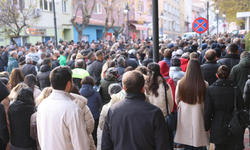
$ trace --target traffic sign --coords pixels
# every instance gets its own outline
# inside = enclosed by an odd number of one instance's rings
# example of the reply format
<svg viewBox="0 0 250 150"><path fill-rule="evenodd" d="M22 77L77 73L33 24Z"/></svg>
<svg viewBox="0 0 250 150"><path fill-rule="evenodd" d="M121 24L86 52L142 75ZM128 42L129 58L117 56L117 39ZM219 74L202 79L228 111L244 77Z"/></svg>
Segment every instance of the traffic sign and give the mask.
<svg viewBox="0 0 250 150"><path fill-rule="evenodd" d="M196 19L195 19L193 23L193 30L197 33L201 34L207 31L207 30L209 26L208 21L204 18L200 17Z"/></svg>
<svg viewBox="0 0 250 150"><path fill-rule="evenodd" d="M226 26L226 24L223 24L224 29Z"/></svg>

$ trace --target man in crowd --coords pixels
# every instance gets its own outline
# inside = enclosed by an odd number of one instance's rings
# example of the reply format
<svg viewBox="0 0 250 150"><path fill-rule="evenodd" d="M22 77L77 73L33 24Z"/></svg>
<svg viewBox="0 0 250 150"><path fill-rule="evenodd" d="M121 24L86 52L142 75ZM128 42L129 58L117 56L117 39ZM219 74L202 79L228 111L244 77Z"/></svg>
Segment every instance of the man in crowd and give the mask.
<svg viewBox="0 0 250 150"><path fill-rule="evenodd" d="M117 64L118 64L117 66L117 70L119 75L123 75L125 70L125 63L126 63L124 58L123 57L119 57L117 60Z"/></svg>
<svg viewBox="0 0 250 150"><path fill-rule="evenodd" d="M82 59L78 59L77 61L76 59L75 69L72 70L73 83L78 86L79 90L81 87L81 81L85 76L89 76L89 73L84 69L85 67L85 61Z"/></svg>
<svg viewBox="0 0 250 150"><path fill-rule="evenodd" d="M169 65L167 66L171 67L171 63L172 51L170 49L166 49L165 51L164 49L164 57L163 61L164 61Z"/></svg>
<svg viewBox="0 0 250 150"><path fill-rule="evenodd" d="M33 65L33 61L32 57L26 57L25 62L26 60L26 64L24 65L20 68L22 70L23 74L24 78L25 77L29 74L32 74L36 76L37 75L37 71L36 70L35 65Z"/></svg>
<svg viewBox="0 0 250 150"><path fill-rule="evenodd" d="M102 150L112 150L110 149L118 150L126 148L136 150L136 149L147 150L151 150L162 149L167 150L169 149L168 136L168 131L164 116L163 115L161 109L145 101L144 78L142 74L136 71L132 71L125 74L123 78L123 82L124 88L127 94L124 100L122 100L111 106L107 114L103 130L102 141Z"/></svg>
<svg viewBox="0 0 250 150"><path fill-rule="evenodd" d="M37 77L37 84L40 88L42 90L45 88L50 86L51 85L50 82L49 78L51 71L52 64L52 60L49 58L45 58L42 63L42 66L40 68L40 72L38 72Z"/></svg>
<svg viewBox="0 0 250 150"><path fill-rule="evenodd" d="M86 69L89 73L89 70L92 64L96 59L96 57L94 53L92 52L91 51L88 55L88 60Z"/></svg>
<svg viewBox="0 0 250 150"><path fill-rule="evenodd" d="M245 49L244 49L240 46L241 44L241 39L239 38L235 38L233 41L233 43L237 44L239 48L239 50L238 55L241 56L241 53L245 51Z"/></svg>
<svg viewBox="0 0 250 150"><path fill-rule="evenodd" d="M57 67L61 65L60 64L58 60L58 59L60 56L59 50L58 52L57 49L54 53L53 59L52 62L52 70Z"/></svg>
<svg viewBox="0 0 250 150"><path fill-rule="evenodd" d="M208 85L212 85L217 79L216 75L217 71L220 66L216 61L216 51L212 49L210 49L206 51L205 56L206 62L202 65L201 66L202 73L205 81L206 81L210 84Z"/></svg>
<svg viewBox="0 0 250 150"><path fill-rule="evenodd" d="M47 99L43 100L43 102L39 105L37 113L37 133L39 142L41 149L49 149L54 150L58 149L63 150L68 150L72 149L79 150L90 150L90 144L88 135L87 135L83 113L79 106L72 101L76 98L69 94L71 91L73 86L72 71L67 67L56 67L51 73L50 77L50 81L54 90Z"/></svg>
<svg viewBox="0 0 250 150"><path fill-rule="evenodd" d="M10 75L11 73L14 68L18 68L19 66L17 59L18 56L16 51L12 51L11 53L10 51L10 56L8 62L8 66L7 70L9 73Z"/></svg>

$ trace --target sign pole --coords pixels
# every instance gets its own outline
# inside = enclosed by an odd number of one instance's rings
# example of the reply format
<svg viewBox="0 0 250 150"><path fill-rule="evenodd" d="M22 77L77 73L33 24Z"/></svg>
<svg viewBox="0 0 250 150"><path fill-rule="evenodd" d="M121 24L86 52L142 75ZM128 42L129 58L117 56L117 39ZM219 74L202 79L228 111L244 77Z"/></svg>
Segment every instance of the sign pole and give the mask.
<svg viewBox="0 0 250 150"><path fill-rule="evenodd" d="M202 38L201 34L199 34L200 44L200 50L202 46Z"/></svg>

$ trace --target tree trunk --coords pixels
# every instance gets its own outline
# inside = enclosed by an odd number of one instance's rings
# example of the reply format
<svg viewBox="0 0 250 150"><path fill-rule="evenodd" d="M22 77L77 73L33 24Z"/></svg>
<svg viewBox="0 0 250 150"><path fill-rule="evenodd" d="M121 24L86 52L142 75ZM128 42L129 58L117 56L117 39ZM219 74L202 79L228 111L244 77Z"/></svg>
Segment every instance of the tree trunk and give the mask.
<svg viewBox="0 0 250 150"><path fill-rule="evenodd" d="M15 42L14 37L10 37L10 39L14 46L15 43L17 46L16 40Z"/></svg>
<svg viewBox="0 0 250 150"><path fill-rule="evenodd" d="M114 32L115 38L117 41L119 34L118 32Z"/></svg>
<svg viewBox="0 0 250 150"><path fill-rule="evenodd" d="M105 37L107 33L107 30L105 29L102 35L102 40L105 40Z"/></svg>
<svg viewBox="0 0 250 150"><path fill-rule="evenodd" d="M83 34L82 36L83 32L79 31L78 34L78 42L81 42L82 40Z"/></svg>

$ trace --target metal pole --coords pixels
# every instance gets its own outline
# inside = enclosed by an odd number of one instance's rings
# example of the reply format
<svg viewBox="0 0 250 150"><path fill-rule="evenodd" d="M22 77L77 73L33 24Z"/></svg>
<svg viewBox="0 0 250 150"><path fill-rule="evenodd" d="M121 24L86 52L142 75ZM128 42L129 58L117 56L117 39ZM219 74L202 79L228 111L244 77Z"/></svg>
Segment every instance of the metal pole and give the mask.
<svg viewBox="0 0 250 150"><path fill-rule="evenodd" d="M223 24L224 30L224 34L225 32L225 18L224 16Z"/></svg>
<svg viewBox="0 0 250 150"><path fill-rule="evenodd" d="M57 29L56 18L55 5L55 0L52 0L53 9L54 17L54 23L55 37L55 49L57 49Z"/></svg>
<svg viewBox="0 0 250 150"><path fill-rule="evenodd" d="M209 25L209 0L207 3L207 15L208 27ZM209 27L207 31L208 37L209 35Z"/></svg>
<svg viewBox="0 0 250 150"><path fill-rule="evenodd" d="M129 40L129 8L127 13L127 32L128 32L128 36L127 37L128 39L127 40ZM128 4L127 4L128 5ZM128 7L127 8L128 8Z"/></svg>
<svg viewBox="0 0 250 150"><path fill-rule="evenodd" d="M202 38L201 34L199 34L200 44L200 48L201 50L202 42Z"/></svg>
<svg viewBox="0 0 250 150"><path fill-rule="evenodd" d="M218 13L217 15L217 35L219 35L218 32L219 34L219 30L218 21Z"/></svg>
<svg viewBox="0 0 250 150"><path fill-rule="evenodd" d="M152 18L153 16L153 60L154 62L158 62L159 60L159 23L158 18L159 20L158 13L158 0L152 0L153 14Z"/></svg>

